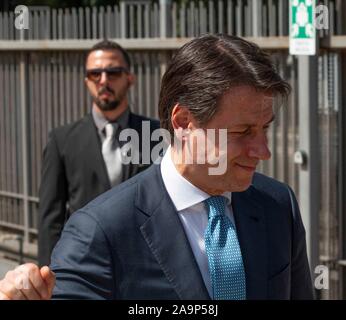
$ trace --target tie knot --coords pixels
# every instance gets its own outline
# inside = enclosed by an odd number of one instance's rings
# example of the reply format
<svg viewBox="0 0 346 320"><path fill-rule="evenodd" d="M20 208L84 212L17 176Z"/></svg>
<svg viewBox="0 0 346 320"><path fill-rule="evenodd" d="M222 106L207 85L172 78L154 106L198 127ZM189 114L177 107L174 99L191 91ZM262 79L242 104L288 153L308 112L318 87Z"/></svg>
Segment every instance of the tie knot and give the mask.
<svg viewBox="0 0 346 320"><path fill-rule="evenodd" d="M115 134L117 130L118 126L118 124L116 123L107 123L105 127L105 131L106 137L113 137Z"/></svg>
<svg viewBox="0 0 346 320"><path fill-rule="evenodd" d="M224 196L213 196L203 201L205 202L207 211L208 211L209 217L211 216L222 215L225 213L225 209L226 199Z"/></svg>

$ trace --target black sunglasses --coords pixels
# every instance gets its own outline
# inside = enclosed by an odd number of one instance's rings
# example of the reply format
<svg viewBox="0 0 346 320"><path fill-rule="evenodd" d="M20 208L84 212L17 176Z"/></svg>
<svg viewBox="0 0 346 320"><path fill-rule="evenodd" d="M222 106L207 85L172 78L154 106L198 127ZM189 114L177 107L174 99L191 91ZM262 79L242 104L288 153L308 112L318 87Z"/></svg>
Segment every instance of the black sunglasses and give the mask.
<svg viewBox="0 0 346 320"><path fill-rule="evenodd" d="M107 74L107 78L110 80L114 80L118 78L124 73L128 73L127 69L123 67L111 67L107 68L100 68L90 69L86 70L86 77L90 80L94 82L99 82L101 78L102 73L104 72Z"/></svg>

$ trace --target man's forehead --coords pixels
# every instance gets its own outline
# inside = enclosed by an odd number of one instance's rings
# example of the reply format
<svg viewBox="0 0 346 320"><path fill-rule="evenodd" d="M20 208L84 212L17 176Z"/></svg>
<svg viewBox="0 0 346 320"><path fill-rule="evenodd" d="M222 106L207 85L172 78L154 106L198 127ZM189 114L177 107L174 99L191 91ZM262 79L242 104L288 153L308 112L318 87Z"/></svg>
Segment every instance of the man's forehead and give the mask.
<svg viewBox="0 0 346 320"><path fill-rule="evenodd" d="M221 100L220 108L225 112L231 113L235 113L239 116L260 115L266 115L270 114L273 110L274 98L271 94L258 91L254 88L250 87L241 87L237 88L233 88L226 92Z"/></svg>
<svg viewBox="0 0 346 320"><path fill-rule="evenodd" d="M263 101L254 100L252 104L240 106L238 110L233 113L234 117L232 123L237 124L254 124L259 122L264 123L268 122L274 117L273 106L273 99L269 100Z"/></svg>
<svg viewBox="0 0 346 320"><path fill-rule="evenodd" d="M111 64L121 65L125 66L125 62L121 52L117 50L95 50L90 53L87 60L87 66L96 65L96 66L101 65L104 63Z"/></svg>
<svg viewBox="0 0 346 320"><path fill-rule="evenodd" d="M233 102L255 104L253 103L261 104L266 103L264 104L272 103L274 98L271 92L267 92L258 90L255 88L251 86L247 86L243 85L245 86L240 86L231 88L224 93L222 100L227 101L231 100Z"/></svg>

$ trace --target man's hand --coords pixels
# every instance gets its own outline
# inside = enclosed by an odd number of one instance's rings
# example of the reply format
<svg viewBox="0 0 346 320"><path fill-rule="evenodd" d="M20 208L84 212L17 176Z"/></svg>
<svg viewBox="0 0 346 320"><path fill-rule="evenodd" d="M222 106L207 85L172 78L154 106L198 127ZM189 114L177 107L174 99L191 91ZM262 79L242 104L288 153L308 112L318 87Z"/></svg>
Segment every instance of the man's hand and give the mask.
<svg viewBox="0 0 346 320"><path fill-rule="evenodd" d="M0 300L47 300L51 298L53 289L55 284L55 274L46 266L40 268L34 264L28 263L19 266L13 270L8 271L4 279L0 280Z"/></svg>

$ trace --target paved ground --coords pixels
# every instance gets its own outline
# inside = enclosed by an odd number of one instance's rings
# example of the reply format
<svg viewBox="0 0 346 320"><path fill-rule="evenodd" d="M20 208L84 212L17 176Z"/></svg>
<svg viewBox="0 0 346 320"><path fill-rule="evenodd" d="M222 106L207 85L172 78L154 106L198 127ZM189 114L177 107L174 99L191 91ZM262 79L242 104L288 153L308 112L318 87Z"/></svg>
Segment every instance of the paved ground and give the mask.
<svg viewBox="0 0 346 320"><path fill-rule="evenodd" d="M1 279L5 276L6 272L12 269L18 265L16 262L2 258L0 258L0 279Z"/></svg>

